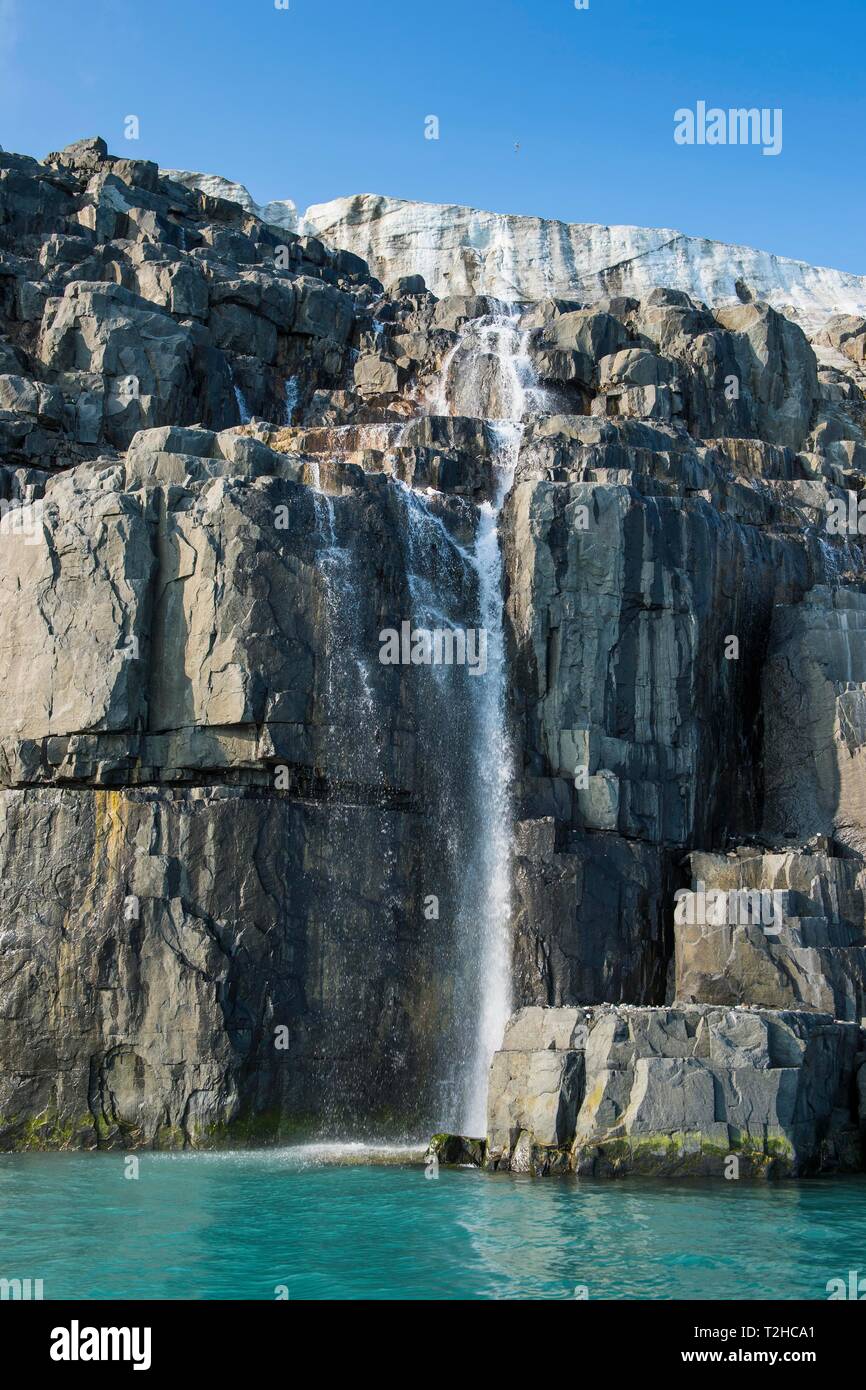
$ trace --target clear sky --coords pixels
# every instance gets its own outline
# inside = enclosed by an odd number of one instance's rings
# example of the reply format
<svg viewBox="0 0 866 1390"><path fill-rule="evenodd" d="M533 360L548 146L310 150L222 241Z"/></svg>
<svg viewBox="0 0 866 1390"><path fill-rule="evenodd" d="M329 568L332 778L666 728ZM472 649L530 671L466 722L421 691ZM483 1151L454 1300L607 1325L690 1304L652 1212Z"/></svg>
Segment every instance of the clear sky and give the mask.
<svg viewBox="0 0 866 1390"><path fill-rule="evenodd" d="M589 0L589 9L576 10L574 0L291 0L283 11L270 0L0 0L0 145L38 157L84 135L102 134L114 152L157 160L161 164L224 174L245 183L258 201L289 196L301 207L342 195L369 192L565 219L660 226L754 246L866 274L866 82L866 0ZM674 111L703 101L718 107L782 108L784 140L777 158L750 146L679 146L673 141ZM124 139L124 117L140 119L139 141ZM439 117L440 139L424 139L425 116Z"/></svg>

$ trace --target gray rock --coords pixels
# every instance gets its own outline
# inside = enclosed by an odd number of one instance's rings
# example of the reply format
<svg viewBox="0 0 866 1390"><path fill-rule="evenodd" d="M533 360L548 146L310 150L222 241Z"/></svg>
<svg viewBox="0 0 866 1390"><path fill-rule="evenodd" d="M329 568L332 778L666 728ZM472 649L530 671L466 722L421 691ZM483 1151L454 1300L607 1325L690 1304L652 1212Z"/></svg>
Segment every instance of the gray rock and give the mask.
<svg viewBox="0 0 866 1390"><path fill-rule="evenodd" d="M546 252L573 277L513 314L486 293L493 264L509 301L538 228L508 223L517 257L457 239L441 301L439 222L428 258L410 266L395 245L388 294L356 254L295 230L294 208L257 209L245 191L216 179L174 178L89 140L39 161L0 153L0 857L9 893L0 921L0 1146L184 1146L325 1131L377 1134L453 1126L476 1023L480 899L488 847L479 837L489 689L460 670L394 666L380 660L381 633L409 618L466 629L487 620L489 572L473 551L486 504L516 469L502 513L509 744L513 747L512 988L520 1012L494 1062L495 1148L451 1135L441 1161L506 1162L516 1171L714 1171L732 1149L753 1170L802 1172L854 1163L858 1138L848 1049L863 1009L863 718L858 623L864 565L860 536L829 533L828 505L861 490L866 431L857 304L812 348L791 317L761 302L769 279L738 263L728 308L693 274L653 281L695 247L672 233L610 265L613 229ZM730 889L782 891L786 927L778 938L739 924L712 937L673 920L676 888L699 876ZM525 396L524 436L507 426Z"/></svg>
<svg viewBox="0 0 866 1390"><path fill-rule="evenodd" d="M747 305L717 310L716 318L720 324L738 335L737 355L744 368L744 377L758 410L759 432L774 443L800 448L810 428L819 397L816 358L802 330L767 305Z"/></svg>
<svg viewBox="0 0 866 1390"><path fill-rule="evenodd" d="M687 914L688 900L682 900L683 912L675 915L676 995L680 1003L700 1000L729 1005L756 1004L777 1008L809 1008L855 1022L866 1014L866 935L864 931L864 886L862 864L858 859L833 857L825 852L750 853L743 847L730 856L694 853L689 857L693 889L716 895L717 913L693 899L694 910ZM697 920L677 920L688 915Z"/></svg>
<svg viewBox="0 0 866 1390"><path fill-rule="evenodd" d="M486 316L494 310L495 302L483 296L452 295L441 298L435 308L432 321L433 328L454 332L469 320Z"/></svg>
<svg viewBox="0 0 866 1390"><path fill-rule="evenodd" d="M423 276L419 275L400 276L389 288L390 293L396 297L422 295L428 291Z"/></svg>
<svg viewBox="0 0 866 1390"><path fill-rule="evenodd" d="M350 297L329 285L307 277L299 277L296 283L297 304L294 328L297 333L332 339L338 343L345 343L353 321L353 307Z"/></svg>
<svg viewBox="0 0 866 1390"><path fill-rule="evenodd" d="M799 603L782 605L775 612L763 677L765 717L763 760L766 768L766 827L772 833L803 841L818 833L833 833L859 853L866 849L866 793L861 772L866 756L866 669L862 636L866 623L866 596L852 588L821 585L809 591Z"/></svg>
<svg viewBox="0 0 866 1390"><path fill-rule="evenodd" d="M542 1175L568 1168L585 1175L606 1176L623 1173L730 1175L733 1162L739 1176L792 1176L832 1167L843 1152L859 1167L859 1153L848 1151L846 1135L856 1118L849 1105L861 1034L858 1024L835 1022L829 1015L755 1010L724 1010L703 1005L670 1009L593 1008L585 1010L583 1029L573 1032L573 1010L524 1010L515 1015L506 1030L504 1050L495 1054L491 1068L485 1166ZM557 1046L539 1051L536 1045L550 1036ZM564 1015L542 1020L538 1014Z"/></svg>
<svg viewBox="0 0 866 1390"><path fill-rule="evenodd" d="M397 393L406 380L406 373L395 362L380 355L371 353L360 357L354 366L354 377L355 387L362 396L377 396Z"/></svg>
<svg viewBox="0 0 866 1390"><path fill-rule="evenodd" d="M20 883L4 912L0 1023L0 1147L203 1147L293 1138L320 1119L323 1095L339 1096L339 1108L326 1118L337 1125L357 1116L361 1133L372 1108L405 1106L408 1075L422 1076L421 1058L431 1040L418 1032L417 1019L438 1014L436 976L410 986L398 925L371 933L367 917L399 884L368 849L390 815L372 806L329 812L324 805L212 786L161 797L150 792L38 789L0 795L0 858L6 883ZM333 953L327 923L338 923L350 957L351 991L322 990ZM378 999L376 1029L358 1001Z"/></svg>

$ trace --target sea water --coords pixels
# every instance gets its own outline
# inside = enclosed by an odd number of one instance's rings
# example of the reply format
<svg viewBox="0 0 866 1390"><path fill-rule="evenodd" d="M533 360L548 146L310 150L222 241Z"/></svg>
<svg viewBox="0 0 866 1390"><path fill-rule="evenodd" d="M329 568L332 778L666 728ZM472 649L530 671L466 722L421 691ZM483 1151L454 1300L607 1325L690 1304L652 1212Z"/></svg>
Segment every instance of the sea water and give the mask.
<svg viewBox="0 0 866 1390"><path fill-rule="evenodd" d="M444 1169L430 1179L419 1156L409 1150L366 1151L359 1146L331 1145L254 1152L188 1155L140 1154L137 1179L124 1176L134 1169L126 1155L0 1155L0 1279L42 1279L45 1299L467 1299L826 1299L828 1281L866 1272L866 1176L774 1184L738 1182L545 1179Z"/></svg>

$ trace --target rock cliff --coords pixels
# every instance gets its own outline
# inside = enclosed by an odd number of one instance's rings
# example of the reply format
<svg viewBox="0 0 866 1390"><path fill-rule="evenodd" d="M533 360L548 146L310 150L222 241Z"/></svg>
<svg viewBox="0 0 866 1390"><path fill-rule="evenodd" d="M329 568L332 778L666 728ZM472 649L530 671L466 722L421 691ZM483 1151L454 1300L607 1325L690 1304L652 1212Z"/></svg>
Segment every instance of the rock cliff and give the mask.
<svg viewBox="0 0 866 1390"><path fill-rule="evenodd" d="M674 229L559 222L533 217L498 214L460 206L419 203L367 194L309 207L303 224L332 244L361 254L382 278L420 272L436 294L488 293L506 300L537 300L547 297L595 301L620 294L643 298L655 287L676 289L709 304L735 303L746 293L780 308L787 305L816 329L833 314L862 315L866 310L866 277L843 273L749 248L682 234Z"/></svg>
<svg viewBox="0 0 866 1390"><path fill-rule="evenodd" d="M826 1014L684 1005L670 1008L523 1009L512 1019L493 1064L485 1167L538 1174L572 1171L585 1176L612 1176L623 1173L735 1177L799 1176L825 1169L858 1169L861 1161L861 1139L850 1110L860 1039L859 1024L842 1024Z"/></svg>
<svg viewBox="0 0 866 1390"><path fill-rule="evenodd" d="M858 509L866 484L865 322L857 279L801 267L785 285L799 313L783 312L775 263L728 296L710 261L738 280L743 267L715 250L669 280L662 239L648 279L604 273L619 244L572 239L554 281L537 282L531 228L512 240L514 283L485 269L447 285L412 236L374 243L365 201L312 231L288 204L257 208L239 187L113 157L101 140L84 140L41 161L0 152L0 847L6 890L0 922L0 1147L191 1146L319 1133L379 1136L481 1126L491 1058L486 1163L535 1171L713 1171L732 1150L757 1174L857 1164L866 956L862 778L864 561ZM458 215L437 222L460 241L466 228Z"/></svg>
<svg viewBox="0 0 866 1390"><path fill-rule="evenodd" d="M866 311L866 278L747 247L684 234L673 229L576 223L490 212L458 205L425 203L366 193L311 206L301 215L290 199L258 205L244 186L212 174L167 170L168 175L189 187L232 200L266 221L321 237L330 245L357 253L388 286L401 277L421 275L436 296L489 294L507 302L562 298L592 303L619 295L643 299L655 288L677 289L702 302L719 306L757 299L774 306L818 334L832 318L850 318L854 326Z"/></svg>

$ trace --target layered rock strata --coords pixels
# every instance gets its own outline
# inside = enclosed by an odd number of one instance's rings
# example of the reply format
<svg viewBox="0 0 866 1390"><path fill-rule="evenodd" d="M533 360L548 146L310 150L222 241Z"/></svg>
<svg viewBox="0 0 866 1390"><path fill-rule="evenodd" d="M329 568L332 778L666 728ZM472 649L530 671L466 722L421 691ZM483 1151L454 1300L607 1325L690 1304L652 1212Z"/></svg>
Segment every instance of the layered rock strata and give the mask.
<svg viewBox="0 0 866 1390"><path fill-rule="evenodd" d="M856 1083L866 1056L860 1025L835 1021L831 1015L811 1012L680 1005L669 1008L601 1007L520 1010L512 1019L492 1064L486 1147L476 1158L488 1168L544 1175L571 1171L583 1176L654 1175L741 1177L780 1177L859 1168L862 1159ZM442 1162L459 1155L441 1143Z"/></svg>
<svg viewBox="0 0 866 1390"><path fill-rule="evenodd" d="M316 1132L378 1136L454 1126L474 1044L487 784L492 760L484 671L380 660L383 630L477 631L491 608L479 551L500 501L507 672L510 870L496 889L510 938L513 1022L492 1066L487 1163L531 1170L713 1172L732 1153L752 1172L801 1174L857 1162L857 1074L866 977L863 888L863 661L866 324L842 279L799 276L825 312L813 341L780 306L745 290L727 303L629 279L596 294L576 274L513 307L491 298L484 276L437 298L405 250L372 271L356 253L310 234L288 206L257 209L227 184L173 178L89 139L40 161L0 152L0 852L7 889L0 921L0 1146L188 1146Z"/></svg>
<svg viewBox="0 0 866 1390"><path fill-rule="evenodd" d="M630 295L640 299L657 287L671 287L710 304L733 303L749 294L800 316L805 324L818 328L831 316L866 313L866 277L844 273L741 246L686 235L676 230L580 223L492 213L462 206L430 204L366 194L309 207L302 224L331 244L359 253L388 284L398 277L419 272L438 295L490 293L506 300L537 301L547 296L595 301L614 295Z"/></svg>

